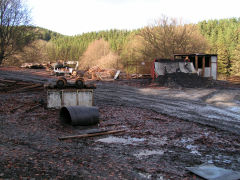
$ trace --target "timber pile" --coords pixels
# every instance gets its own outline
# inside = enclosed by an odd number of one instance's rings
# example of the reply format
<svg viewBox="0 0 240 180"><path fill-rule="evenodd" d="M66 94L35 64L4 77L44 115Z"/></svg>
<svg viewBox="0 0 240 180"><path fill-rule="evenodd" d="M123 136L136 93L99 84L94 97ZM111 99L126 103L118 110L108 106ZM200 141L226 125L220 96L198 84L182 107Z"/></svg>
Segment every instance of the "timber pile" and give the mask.
<svg viewBox="0 0 240 180"><path fill-rule="evenodd" d="M114 75L115 75L116 71L115 69L102 69L98 66L94 66L92 67L86 72L84 76L89 78L93 80L102 80L113 79Z"/></svg>
<svg viewBox="0 0 240 180"><path fill-rule="evenodd" d="M45 66L43 64L39 63L24 63L19 67L24 68L37 69L45 69Z"/></svg>
<svg viewBox="0 0 240 180"><path fill-rule="evenodd" d="M24 82L15 80L1 79L0 80L0 92L6 92L13 93L29 91L40 90L44 89L43 88L43 84L37 83Z"/></svg>
<svg viewBox="0 0 240 180"><path fill-rule="evenodd" d="M240 85L240 76L235 76L227 78L227 82L228 81L233 84Z"/></svg>

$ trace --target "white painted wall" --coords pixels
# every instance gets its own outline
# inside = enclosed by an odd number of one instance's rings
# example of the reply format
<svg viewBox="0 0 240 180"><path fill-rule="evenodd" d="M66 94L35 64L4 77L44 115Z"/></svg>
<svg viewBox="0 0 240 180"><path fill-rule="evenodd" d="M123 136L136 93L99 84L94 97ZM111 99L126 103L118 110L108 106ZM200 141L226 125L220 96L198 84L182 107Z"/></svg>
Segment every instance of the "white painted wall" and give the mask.
<svg viewBox="0 0 240 180"><path fill-rule="evenodd" d="M205 67L204 77L211 77L211 68L209 67Z"/></svg>
<svg viewBox="0 0 240 180"><path fill-rule="evenodd" d="M64 106L74 106L78 105L83 106L93 106L93 90L89 89L85 89L81 90L78 89L74 90L59 90L53 89L47 91L47 107L50 108L54 108L59 109Z"/></svg>
<svg viewBox="0 0 240 180"><path fill-rule="evenodd" d="M214 80L217 80L217 56L211 56L211 78L212 76Z"/></svg>

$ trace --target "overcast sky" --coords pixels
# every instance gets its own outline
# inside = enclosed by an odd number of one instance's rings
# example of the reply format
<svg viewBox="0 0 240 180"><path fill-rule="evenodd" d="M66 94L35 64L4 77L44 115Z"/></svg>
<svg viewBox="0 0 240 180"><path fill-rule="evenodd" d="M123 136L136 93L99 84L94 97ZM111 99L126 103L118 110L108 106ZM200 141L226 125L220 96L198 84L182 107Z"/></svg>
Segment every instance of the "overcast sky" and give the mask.
<svg viewBox="0 0 240 180"><path fill-rule="evenodd" d="M153 23L153 21L158 19L163 15L169 17L180 18L187 23L196 23L202 20L226 18L236 17L240 17L240 0L26 0L30 9L32 9L32 19L34 25L49 29L66 35L75 35L93 31L116 29L127 29L129 30L143 27Z"/></svg>

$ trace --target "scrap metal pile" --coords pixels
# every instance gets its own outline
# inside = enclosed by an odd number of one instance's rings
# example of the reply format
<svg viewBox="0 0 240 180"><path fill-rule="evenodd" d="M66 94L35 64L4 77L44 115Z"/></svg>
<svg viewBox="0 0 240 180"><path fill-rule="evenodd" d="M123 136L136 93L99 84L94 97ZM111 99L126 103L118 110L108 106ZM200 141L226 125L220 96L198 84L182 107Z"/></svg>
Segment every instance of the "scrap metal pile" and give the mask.
<svg viewBox="0 0 240 180"><path fill-rule="evenodd" d="M163 59L158 59L160 60L155 60L153 70L153 77L156 77L156 82L161 86L169 87L174 88L186 87L187 88L208 87L212 87L214 82L209 78L203 77L198 74L193 65L193 63L182 59L177 60Z"/></svg>
<svg viewBox="0 0 240 180"><path fill-rule="evenodd" d="M177 72L173 73L168 73L164 75L158 76L156 80L159 84L160 86L164 86L174 88L181 88L179 87L192 88L209 87L213 87L214 85L214 81L208 78L198 76L196 73L190 73Z"/></svg>

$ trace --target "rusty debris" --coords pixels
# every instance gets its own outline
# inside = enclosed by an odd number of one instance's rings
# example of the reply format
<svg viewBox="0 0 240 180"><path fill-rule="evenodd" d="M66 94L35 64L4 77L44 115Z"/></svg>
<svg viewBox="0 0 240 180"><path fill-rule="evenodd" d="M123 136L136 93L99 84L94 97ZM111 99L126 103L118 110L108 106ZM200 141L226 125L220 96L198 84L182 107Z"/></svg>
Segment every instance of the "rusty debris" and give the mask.
<svg viewBox="0 0 240 180"><path fill-rule="evenodd" d="M127 130L114 130L108 131L104 130L99 132L93 133L92 133L77 135L70 136L60 137L57 139L61 140L74 139L81 138L92 137L104 135L113 134L120 133L125 131Z"/></svg>

